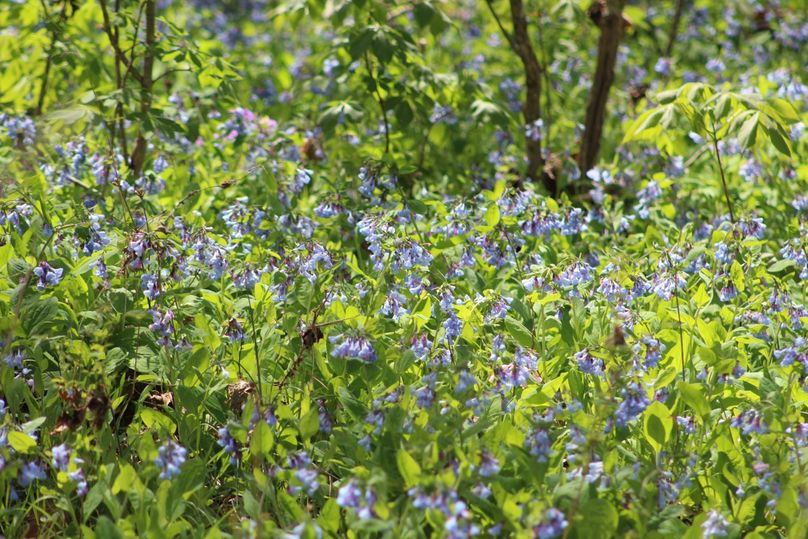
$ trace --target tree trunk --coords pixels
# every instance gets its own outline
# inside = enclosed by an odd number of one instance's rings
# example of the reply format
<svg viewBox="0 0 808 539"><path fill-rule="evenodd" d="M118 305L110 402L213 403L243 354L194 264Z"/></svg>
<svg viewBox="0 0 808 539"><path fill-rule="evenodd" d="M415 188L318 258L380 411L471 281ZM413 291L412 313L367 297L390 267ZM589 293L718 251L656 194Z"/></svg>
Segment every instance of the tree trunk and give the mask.
<svg viewBox="0 0 808 539"><path fill-rule="evenodd" d="M671 28L669 33L668 40L665 50L665 57L671 57L675 43L678 37L678 32L685 5L685 0L677 0L673 20L671 24Z"/></svg>
<svg viewBox="0 0 808 539"><path fill-rule="evenodd" d="M153 77L153 71L156 40L156 11L155 0L146 0L145 9L145 39L146 49L143 60L141 87L141 120L135 146L131 158L131 167L135 177L139 177L142 172L145 161L147 144L143 127L143 123L151 108L152 91L154 82Z"/></svg>
<svg viewBox="0 0 808 539"><path fill-rule="evenodd" d="M522 0L510 0L511 15L513 27L513 39L512 46L522 62L525 74L526 97L523 112L526 128L541 118L541 106L540 102L542 69L530 40L527 21ZM528 162L526 176L532 180L541 180L550 193L554 193L555 181L543 172L543 161L540 140L534 140L526 136L526 155Z"/></svg>
<svg viewBox="0 0 808 539"><path fill-rule="evenodd" d="M583 175L594 166L597 161L606 113L606 109L610 88L614 79L614 71L618 49L623 33L624 20L621 14L626 0L599 0L590 9L590 16L600 28L601 32L598 44L597 65L586 111L585 126L578 157L578 164Z"/></svg>

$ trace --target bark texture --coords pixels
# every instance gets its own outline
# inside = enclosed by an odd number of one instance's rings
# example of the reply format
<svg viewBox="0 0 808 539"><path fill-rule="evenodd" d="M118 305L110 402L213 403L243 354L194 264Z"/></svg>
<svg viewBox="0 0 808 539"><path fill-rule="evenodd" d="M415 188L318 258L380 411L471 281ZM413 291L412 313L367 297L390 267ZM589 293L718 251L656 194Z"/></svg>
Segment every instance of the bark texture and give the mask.
<svg viewBox="0 0 808 539"><path fill-rule="evenodd" d="M585 126L578 157L578 164L581 172L585 173L594 166L597 161L606 113L606 108L610 90L614 80L614 71L618 48L624 32L624 21L622 13L626 0L601 0L595 2L589 10L590 17L600 29L597 59L595 74L589 96L584 125Z"/></svg>
<svg viewBox="0 0 808 539"><path fill-rule="evenodd" d="M131 168L136 178L142 173L145 160L147 143L142 125L151 108L151 99L154 82L153 73L156 39L156 0L146 0L145 7L145 38L146 50L143 58L141 88L141 115L143 116L131 158Z"/></svg>
<svg viewBox="0 0 808 539"><path fill-rule="evenodd" d="M513 28L513 39L511 45L523 64L525 79L526 96L523 111L523 116L527 127L541 118L541 84L542 68L539 62L529 36L527 20L522 0L510 0L511 15ZM552 194L554 187L554 181L543 173L543 161L540 140L536 141L526 136L526 155L528 162L526 176L533 180L541 180Z"/></svg>

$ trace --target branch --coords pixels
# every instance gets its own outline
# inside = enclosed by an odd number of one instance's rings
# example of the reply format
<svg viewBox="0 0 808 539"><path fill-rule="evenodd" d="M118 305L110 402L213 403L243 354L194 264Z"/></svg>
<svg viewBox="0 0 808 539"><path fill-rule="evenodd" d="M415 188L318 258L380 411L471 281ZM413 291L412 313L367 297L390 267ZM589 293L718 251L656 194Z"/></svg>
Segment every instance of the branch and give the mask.
<svg viewBox="0 0 808 539"><path fill-rule="evenodd" d="M678 35L678 31L685 6L685 0L677 0L676 8L674 13L674 17L672 22L667 45L665 51L665 56L670 58Z"/></svg>
<svg viewBox="0 0 808 539"><path fill-rule="evenodd" d="M174 68L176 69L171 69L166 71L160 75L155 78L154 81L155 83L162 79L163 78L169 75L180 72L188 72L193 71L189 68Z"/></svg>
<svg viewBox="0 0 808 539"><path fill-rule="evenodd" d="M135 38L128 52L129 56L127 71L124 73L121 86L124 86L130 72L131 72L134 65L135 55L135 49L139 42L137 39L139 33L141 20L143 15L145 4L141 4L135 23L133 34L132 34Z"/></svg>
<svg viewBox="0 0 808 539"><path fill-rule="evenodd" d="M500 30L508 42L511 48L516 52L517 48L514 42L512 37L509 33L504 27L498 15L494 9L491 0L485 0L488 7Z"/></svg>
<svg viewBox="0 0 808 539"><path fill-rule="evenodd" d="M50 45L48 51L37 103L34 113L35 117L41 115L44 105L45 96L47 91L49 79L49 75L52 63L52 56L56 46L61 28L61 24L65 22L67 18L67 9L68 1L64 0L63 6L59 16L59 21L56 28L53 31Z"/></svg>
<svg viewBox="0 0 808 539"><path fill-rule="evenodd" d="M143 77L134 66L132 61L128 60L125 54L120 48L118 37L112 30L106 0L99 0L103 19L103 28L109 40L114 53L117 60L123 64L129 70L139 83L143 84Z"/></svg>

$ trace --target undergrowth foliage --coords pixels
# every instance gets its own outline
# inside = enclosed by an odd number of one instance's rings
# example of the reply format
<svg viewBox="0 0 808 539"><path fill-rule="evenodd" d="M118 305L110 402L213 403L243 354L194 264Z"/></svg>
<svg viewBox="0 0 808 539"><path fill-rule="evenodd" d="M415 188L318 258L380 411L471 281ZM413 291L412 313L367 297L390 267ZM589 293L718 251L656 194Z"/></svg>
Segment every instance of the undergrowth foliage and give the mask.
<svg viewBox="0 0 808 539"><path fill-rule="evenodd" d="M0 340L0 534L19 536L154 537L795 537L808 536L808 186L804 53L808 28L797 2L684 2L678 53L659 55L652 49L671 6L629 5L599 165L579 171L575 144L598 35L578 35L589 20L578 2L525 2L543 71L543 119L523 126L520 73L495 16L506 4L418 2L190 2L90 2L11 2L0 9ZM554 192L523 176L525 136L539 143Z"/></svg>

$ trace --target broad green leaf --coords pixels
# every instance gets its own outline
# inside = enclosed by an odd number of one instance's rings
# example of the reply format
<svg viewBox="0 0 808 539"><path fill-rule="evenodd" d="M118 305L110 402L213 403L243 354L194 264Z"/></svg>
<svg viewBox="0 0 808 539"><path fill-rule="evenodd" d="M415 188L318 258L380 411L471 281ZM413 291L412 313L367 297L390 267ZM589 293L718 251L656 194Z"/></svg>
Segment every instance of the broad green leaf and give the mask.
<svg viewBox="0 0 808 539"><path fill-rule="evenodd" d="M88 106L79 104L72 107L51 112L47 116L47 120L53 122L60 122L67 125L71 125L80 121L91 119L94 115L94 109Z"/></svg>
<svg viewBox="0 0 808 539"><path fill-rule="evenodd" d="M300 435L305 441L315 435L319 430L319 412L317 408L313 408L300 420Z"/></svg>
<svg viewBox="0 0 808 539"><path fill-rule="evenodd" d="M592 498L583 504L580 509L575 518L574 525L575 536L579 539L606 539L612 537L617 529L618 519L618 515L611 503L606 500L597 498Z"/></svg>
<svg viewBox="0 0 808 539"><path fill-rule="evenodd" d="M797 268L797 263L790 259L782 259L770 265L767 269L768 272L774 274L781 273L793 268Z"/></svg>
<svg viewBox="0 0 808 539"><path fill-rule="evenodd" d="M138 476L137 472L132 465L128 463L125 463L120 466L120 470L118 475L112 486L112 494L117 494L120 492L135 492L141 490L143 486Z"/></svg>
<svg viewBox="0 0 808 539"><path fill-rule="evenodd" d="M644 412L644 416L643 431L646 439L655 449L658 452L662 449L670 436L673 424L670 412L664 404L658 401L654 401Z"/></svg>
<svg viewBox="0 0 808 539"><path fill-rule="evenodd" d="M485 214L485 219L486 223L489 227L493 229L500 221L500 212L498 206L495 204L491 204L488 208Z"/></svg>
<svg viewBox="0 0 808 539"><path fill-rule="evenodd" d="M767 104L773 108L783 120L789 123L797 123L800 119L799 114L792 104L788 101L784 99L775 97L767 100Z"/></svg>
<svg viewBox="0 0 808 539"><path fill-rule="evenodd" d="M783 135L777 127L766 127L765 132L775 148L782 154L788 157L791 157L791 151L790 146L791 144L788 137Z"/></svg>
<svg viewBox="0 0 808 539"><path fill-rule="evenodd" d="M36 440L28 434L18 431L10 431L7 436L9 445L18 453L26 454L37 446Z"/></svg>
<svg viewBox="0 0 808 539"><path fill-rule="evenodd" d="M519 321L509 316L505 320L505 324L508 331L521 346L528 347L532 347L534 342L533 337L528 329Z"/></svg>
<svg viewBox="0 0 808 539"><path fill-rule="evenodd" d="M733 283L739 292L743 292L745 289L745 275L743 270L740 264L737 260L734 260L731 265L730 270L730 276Z"/></svg>
<svg viewBox="0 0 808 539"><path fill-rule="evenodd" d="M264 421L258 421L253 431L250 442L250 450L252 454L257 455L268 456L274 444L274 436L268 424Z"/></svg>
<svg viewBox="0 0 808 539"><path fill-rule="evenodd" d="M418 484L421 474L421 469L417 462L404 448L400 448L396 454L396 460L398 469L402 476L407 487L410 487Z"/></svg>
<svg viewBox="0 0 808 539"><path fill-rule="evenodd" d="M757 129L760 121L760 114L756 112L750 115L743 123L740 128L738 134L738 141L741 147L745 149L751 148L755 144L756 140Z"/></svg>
<svg viewBox="0 0 808 539"><path fill-rule="evenodd" d="M682 400L700 416L704 417L710 413L710 407L702 391L702 386L699 384L681 382L676 386L682 398Z"/></svg>

